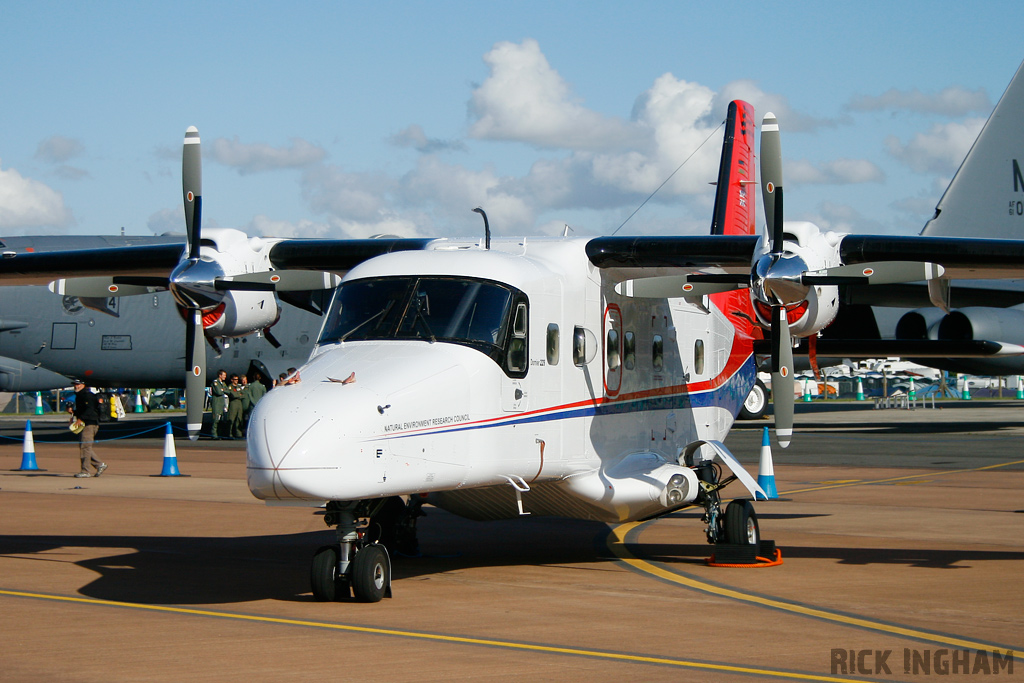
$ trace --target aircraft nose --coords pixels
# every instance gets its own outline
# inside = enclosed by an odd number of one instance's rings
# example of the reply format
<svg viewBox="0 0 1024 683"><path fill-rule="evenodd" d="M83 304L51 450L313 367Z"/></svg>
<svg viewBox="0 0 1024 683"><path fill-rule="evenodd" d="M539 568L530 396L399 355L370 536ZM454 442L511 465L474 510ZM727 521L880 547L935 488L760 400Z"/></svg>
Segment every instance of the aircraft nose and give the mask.
<svg viewBox="0 0 1024 683"><path fill-rule="evenodd" d="M347 486L374 479L373 459L357 457L370 446L362 444L368 416L361 414L370 410L376 415L375 395L366 389L318 382L303 383L272 389L256 406L250 418L247 441L247 477L250 490L258 498L266 500L317 501L336 499L343 494L338 488L338 475L343 471Z"/></svg>

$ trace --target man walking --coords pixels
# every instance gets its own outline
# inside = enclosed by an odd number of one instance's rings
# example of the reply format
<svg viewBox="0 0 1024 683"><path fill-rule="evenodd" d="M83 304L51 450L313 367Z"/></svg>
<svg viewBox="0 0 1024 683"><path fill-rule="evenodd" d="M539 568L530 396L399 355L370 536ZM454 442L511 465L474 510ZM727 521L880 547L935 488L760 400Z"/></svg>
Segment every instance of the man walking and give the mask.
<svg viewBox="0 0 1024 683"><path fill-rule="evenodd" d="M87 388L83 380L74 379L75 403L72 412L72 423L82 423L83 427L80 433L80 445L81 471L73 476L80 478L90 477L89 464L96 468L95 476L99 477L108 467L105 463L96 458L93 447L99 424L99 404L98 397Z"/></svg>

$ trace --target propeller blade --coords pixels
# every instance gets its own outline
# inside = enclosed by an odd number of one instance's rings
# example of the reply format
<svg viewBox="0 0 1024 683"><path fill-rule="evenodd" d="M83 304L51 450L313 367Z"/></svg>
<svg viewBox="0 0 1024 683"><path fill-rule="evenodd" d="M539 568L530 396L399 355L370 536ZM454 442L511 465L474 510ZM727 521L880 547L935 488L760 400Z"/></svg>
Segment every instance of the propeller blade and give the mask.
<svg viewBox="0 0 1024 683"><path fill-rule="evenodd" d="M341 277L332 273L317 271L298 271L276 270L228 276L218 279L217 289L245 289L245 283L270 285L264 288L269 291L308 291L328 289L333 289L340 285ZM243 283L243 287L235 287L234 283ZM221 282L230 284L232 286L221 286Z"/></svg>
<svg viewBox="0 0 1024 683"><path fill-rule="evenodd" d="M787 448L791 441L793 429L794 396L793 353L786 310L784 306L775 306L772 312L772 329L773 347L772 370L772 399L774 408L776 437L781 448Z"/></svg>
<svg viewBox="0 0 1024 683"><path fill-rule="evenodd" d="M935 279L941 277L945 271L941 265L925 262L903 261L867 263L829 268L804 275L801 280L803 284L816 285L868 284L873 285L901 283Z"/></svg>
<svg viewBox="0 0 1024 683"><path fill-rule="evenodd" d="M782 252L782 243L781 206L776 207L777 202L781 204L781 188L783 183L780 133L776 117L770 112L765 115L762 123L761 136L760 159L761 183L766 222L766 236L771 238L771 252L778 253Z"/></svg>
<svg viewBox="0 0 1024 683"><path fill-rule="evenodd" d="M746 288L749 284L749 275L715 274L695 274L680 276L667 276L627 280L616 285L615 289L620 295L636 298L669 298L689 296L699 296Z"/></svg>
<svg viewBox="0 0 1024 683"><path fill-rule="evenodd" d="M186 225L187 252L189 259L198 259L200 250L201 222L202 170L201 166L200 141L198 130L194 126L187 129L184 140L182 159L182 177L183 195Z"/></svg>
<svg viewBox="0 0 1024 683"><path fill-rule="evenodd" d="M203 410L205 401L206 371L206 354L202 318L202 311L198 309L188 309L188 319L186 323L186 351L187 369L185 381L186 395L186 422L189 439L194 441L198 438L202 425Z"/></svg>
<svg viewBox="0 0 1024 683"><path fill-rule="evenodd" d="M218 291L266 291L273 292L275 288L274 284L269 282L263 282L242 280L226 278L219 278L214 281L214 288Z"/></svg>
<svg viewBox="0 0 1024 683"><path fill-rule="evenodd" d="M56 294L66 296L105 298L146 294L151 293L151 287L167 287L167 278L162 278L162 284L142 285L121 281L128 278L93 276L89 277L71 278L57 280L49 284L49 289ZM154 278L138 278L144 280L154 280Z"/></svg>

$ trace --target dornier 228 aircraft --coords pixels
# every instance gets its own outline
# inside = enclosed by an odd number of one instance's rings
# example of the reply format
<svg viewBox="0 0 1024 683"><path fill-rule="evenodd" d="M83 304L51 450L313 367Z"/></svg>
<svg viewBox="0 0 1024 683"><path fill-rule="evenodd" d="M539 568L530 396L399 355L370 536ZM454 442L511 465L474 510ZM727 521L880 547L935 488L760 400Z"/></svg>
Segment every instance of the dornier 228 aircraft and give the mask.
<svg viewBox="0 0 1024 683"><path fill-rule="evenodd" d="M777 439L787 446L793 423L792 341L826 327L835 316L839 285L1020 274L1024 245L1016 241L822 234L814 225L783 222L781 149L777 122L769 113L762 126L760 184L768 219L763 237L754 232L754 115L749 103L731 103L710 236L564 238L456 240L283 240L269 247L267 258L273 276L299 269L344 274L300 383L273 390L257 405L250 420L247 449L248 484L254 495L270 504L326 507L325 521L336 528L337 542L316 552L310 574L316 598L376 601L390 593L390 548L408 542L419 506L426 502L475 519L552 515L617 522L654 518L693 504L703 507L708 542L756 544L761 532L750 500L735 500L722 510L721 489L738 479L752 496L765 494L722 443L755 380L754 345L770 332ZM45 261L17 264L17 258L0 263L0 273L43 272Z"/></svg>

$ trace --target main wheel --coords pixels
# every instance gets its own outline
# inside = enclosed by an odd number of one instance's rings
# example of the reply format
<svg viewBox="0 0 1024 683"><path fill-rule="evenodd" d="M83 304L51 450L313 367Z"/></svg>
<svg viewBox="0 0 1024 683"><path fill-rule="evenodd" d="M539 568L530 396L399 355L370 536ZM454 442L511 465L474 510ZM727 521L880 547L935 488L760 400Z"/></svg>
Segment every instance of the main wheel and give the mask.
<svg viewBox="0 0 1024 683"><path fill-rule="evenodd" d="M363 547L356 554L351 566L351 580L352 588L355 599L361 602L378 602L383 598L390 584L391 569L387 554L379 544L372 544Z"/></svg>
<svg viewBox="0 0 1024 683"><path fill-rule="evenodd" d="M768 401L767 396L767 388L761 380L756 380L755 384L746 398L742 406L739 414L739 418L745 420L761 419L764 416Z"/></svg>
<svg viewBox="0 0 1024 683"><path fill-rule="evenodd" d="M348 591L343 589L344 578L338 576L339 547L327 545L318 549L313 558L310 575L312 592L317 601L337 601Z"/></svg>
<svg viewBox="0 0 1024 683"><path fill-rule="evenodd" d="M731 544L756 545L760 543L759 527L756 514L750 501L744 501L734 500L727 506L724 517L724 528L725 536L724 541Z"/></svg>

